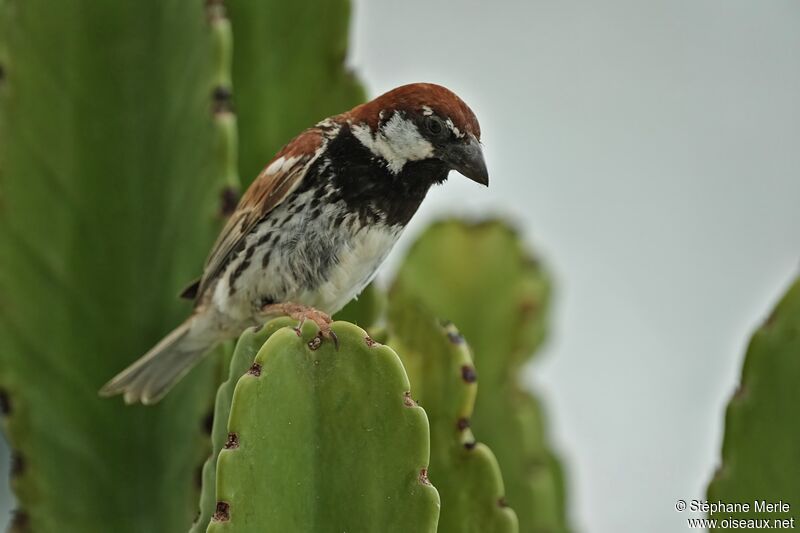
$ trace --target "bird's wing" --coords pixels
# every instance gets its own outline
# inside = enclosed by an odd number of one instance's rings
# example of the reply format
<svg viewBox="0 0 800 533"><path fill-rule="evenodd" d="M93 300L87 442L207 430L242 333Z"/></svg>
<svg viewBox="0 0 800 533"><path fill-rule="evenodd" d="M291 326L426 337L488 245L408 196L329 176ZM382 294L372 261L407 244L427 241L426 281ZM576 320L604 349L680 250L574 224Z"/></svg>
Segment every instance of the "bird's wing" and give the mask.
<svg viewBox="0 0 800 533"><path fill-rule="evenodd" d="M236 209L227 222L217 239L208 257L196 295L198 301L211 283L221 272L243 244L247 236L261 220L285 200L302 182L312 164L323 150L324 137L320 129L312 128L302 133L283 148L258 176L243 195Z"/></svg>

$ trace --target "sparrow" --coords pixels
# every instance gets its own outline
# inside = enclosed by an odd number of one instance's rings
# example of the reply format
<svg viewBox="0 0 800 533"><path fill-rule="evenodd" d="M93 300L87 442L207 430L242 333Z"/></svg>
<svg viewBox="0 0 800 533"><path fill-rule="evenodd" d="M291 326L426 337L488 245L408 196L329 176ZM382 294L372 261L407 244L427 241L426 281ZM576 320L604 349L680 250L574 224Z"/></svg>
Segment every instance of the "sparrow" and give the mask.
<svg viewBox="0 0 800 533"><path fill-rule="evenodd" d="M181 296L195 300L192 314L153 348L101 388L101 396L123 395L126 403L154 404L219 342L237 337L246 328L260 325L277 316L289 316L301 321L313 320L321 330L317 338L335 340L330 317L366 287L433 185L442 184L452 169L481 185L488 185L488 174L480 142L480 126L472 110L451 90L428 82L403 85L351 110L326 119L299 134L276 154L246 191L212 247L201 278L187 288Z"/></svg>

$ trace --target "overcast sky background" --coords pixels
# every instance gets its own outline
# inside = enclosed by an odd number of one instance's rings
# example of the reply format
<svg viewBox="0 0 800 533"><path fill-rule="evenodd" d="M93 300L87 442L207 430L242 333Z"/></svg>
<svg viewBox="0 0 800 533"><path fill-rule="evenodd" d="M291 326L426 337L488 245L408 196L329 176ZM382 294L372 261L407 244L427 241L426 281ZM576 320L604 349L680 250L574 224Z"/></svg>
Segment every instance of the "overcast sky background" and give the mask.
<svg viewBox="0 0 800 533"><path fill-rule="evenodd" d="M675 499L701 498L719 459L724 408L738 380L746 341L800 268L800 4L793 0L607 0L431 1L355 0L351 62L373 95L410 81L431 81L450 86L472 106L481 122L492 182L489 190L456 178L429 196L408 233L418 233L427 222L448 213L502 213L518 221L557 279L552 337L543 356L531 370L531 380L548 407L554 441L569 474L568 496L574 523L580 531L607 533L632 532L672 533L686 529L686 515L674 511Z"/></svg>

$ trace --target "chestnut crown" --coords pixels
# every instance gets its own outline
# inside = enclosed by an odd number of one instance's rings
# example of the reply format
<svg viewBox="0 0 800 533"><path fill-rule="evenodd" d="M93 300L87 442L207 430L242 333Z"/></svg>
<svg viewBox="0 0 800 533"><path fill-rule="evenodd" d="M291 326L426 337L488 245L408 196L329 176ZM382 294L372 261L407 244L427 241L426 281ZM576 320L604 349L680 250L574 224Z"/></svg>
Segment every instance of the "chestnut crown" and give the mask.
<svg viewBox="0 0 800 533"><path fill-rule="evenodd" d="M388 169L395 174L400 172L407 162L429 159L437 159L472 180L484 185L488 185L488 174L480 142L480 126L473 112L466 103L450 90L439 85L427 83L415 83L396 88L367 103L358 106L344 115L356 138L377 157L384 160Z"/></svg>

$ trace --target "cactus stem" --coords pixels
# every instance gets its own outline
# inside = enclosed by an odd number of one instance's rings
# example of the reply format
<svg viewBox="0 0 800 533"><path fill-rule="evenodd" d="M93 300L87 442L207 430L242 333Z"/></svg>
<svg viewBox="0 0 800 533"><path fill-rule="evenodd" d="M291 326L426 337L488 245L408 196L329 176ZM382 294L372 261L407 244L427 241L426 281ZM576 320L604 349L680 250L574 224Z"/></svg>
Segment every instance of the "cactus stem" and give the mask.
<svg viewBox="0 0 800 533"><path fill-rule="evenodd" d="M376 342L376 341L369 336L366 336L365 338L365 342L368 347L372 347L379 343Z"/></svg>
<svg viewBox="0 0 800 533"><path fill-rule="evenodd" d="M340 320L333 325L342 343L338 354L330 342L322 342L317 352L308 352L308 342L319 334L313 322L308 320L299 339L291 332L292 317L272 320L258 337L247 331L239 341L231 363L231 377L218 396L216 439L217 461L207 465L206 481L214 481L216 490L203 501L204 513L192 532L273 531L311 531L324 519L332 530L408 531L434 533L440 507L439 497L428 478L429 429L424 411L410 399L410 383L398 357L388 346L372 348L365 345L366 331ZM372 474L383 483L348 494L352 482ZM253 353L260 366L261 378L239 377L252 362ZM364 449L365 453L340 455L341 447ZM299 447L285 446L292 439L313 444ZM263 505L278 497L288 505ZM300 514L295 502L310 503ZM227 412L227 425L223 432L220 423ZM279 401L285 403L281 409L270 409ZM216 477L209 480L210 468L216 469ZM370 409L363 409L365 397L369 399ZM220 396L232 393L229 401ZM315 498L307 499L310 489Z"/></svg>
<svg viewBox="0 0 800 533"><path fill-rule="evenodd" d="M465 442L464 444L464 448L467 450L472 450L476 447L477 443L477 441L476 441L472 440L474 441Z"/></svg>
<svg viewBox="0 0 800 533"><path fill-rule="evenodd" d="M239 194L239 180L237 172L237 138L236 117L234 111L231 71L232 51L232 39L231 24L227 17L224 0L207 0L205 4L206 14L211 31L214 47L214 59L217 69L210 93L211 109L217 129L219 152L222 163L221 173L225 176L224 185L219 194L219 213L221 218L226 219L232 214L238 204Z"/></svg>
<svg viewBox="0 0 800 533"><path fill-rule="evenodd" d="M253 363L251 367L248 369L247 374L252 375L256 377L260 377L261 375L261 365L258 363Z"/></svg>
<svg viewBox="0 0 800 533"><path fill-rule="evenodd" d="M218 501L216 505L216 510L212 517L212 521L221 522L225 522L230 520L230 504L226 502L222 501Z"/></svg>
<svg viewBox="0 0 800 533"><path fill-rule="evenodd" d="M499 507L504 508L508 507L508 504L505 498L503 497L502 497L498 499L497 503Z"/></svg>
<svg viewBox="0 0 800 533"><path fill-rule="evenodd" d="M463 417L464 418L460 418L457 422L457 426L458 430L463 431L469 428L470 426L470 422L469 418Z"/></svg>

